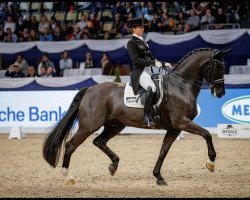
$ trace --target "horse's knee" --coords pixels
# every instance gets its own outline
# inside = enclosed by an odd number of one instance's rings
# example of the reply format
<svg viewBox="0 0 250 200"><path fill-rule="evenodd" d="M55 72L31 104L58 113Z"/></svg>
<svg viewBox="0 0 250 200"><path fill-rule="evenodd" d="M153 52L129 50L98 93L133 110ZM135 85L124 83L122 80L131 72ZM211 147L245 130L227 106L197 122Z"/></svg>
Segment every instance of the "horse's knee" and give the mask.
<svg viewBox="0 0 250 200"><path fill-rule="evenodd" d="M98 147L102 145L105 145L107 143L103 140L105 139L99 138L98 137L93 140L93 144Z"/></svg>

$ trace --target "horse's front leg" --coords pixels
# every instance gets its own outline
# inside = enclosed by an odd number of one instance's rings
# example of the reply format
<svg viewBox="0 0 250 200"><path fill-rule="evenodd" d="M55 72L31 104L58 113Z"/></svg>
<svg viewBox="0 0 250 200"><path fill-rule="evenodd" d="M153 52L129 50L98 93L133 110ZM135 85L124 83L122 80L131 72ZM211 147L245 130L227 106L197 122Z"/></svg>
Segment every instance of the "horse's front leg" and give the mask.
<svg viewBox="0 0 250 200"><path fill-rule="evenodd" d="M160 185L167 185L167 183L161 175L160 171L164 160L172 144L176 139L181 131L179 130L168 130L164 138L163 142L158 159L155 166L153 171L153 175L157 178L157 184Z"/></svg>
<svg viewBox="0 0 250 200"><path fill-rule="evenodd" d="M209 161L207 161L206 166L209 171L213 172L214 170L214 164L216 156L216 153L213 145L212 138L211 134L205 129L199 126L193 122L191 121L186 121L188 122L182 124L180 128L184 129L183 130L193 134L196 134L201 136L205 139L207 144L208 152Z"/></svg>

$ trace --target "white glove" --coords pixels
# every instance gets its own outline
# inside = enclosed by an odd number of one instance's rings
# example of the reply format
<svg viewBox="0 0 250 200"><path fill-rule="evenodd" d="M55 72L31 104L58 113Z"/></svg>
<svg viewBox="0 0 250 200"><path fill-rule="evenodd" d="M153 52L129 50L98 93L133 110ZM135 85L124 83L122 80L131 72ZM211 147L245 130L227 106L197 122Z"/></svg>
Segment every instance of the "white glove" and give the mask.
<svg viewBox="0 0 250 200"><path fill-rule="evenodd" d="M171 69L172 69L172 67L170 63L164 62L165 67L167 68L167 67Z"/></svg>
<svg viewBox="0 0 250 200"><path fill-rule="evenodd" d="M157 60L155 60L155 66L160 68L163 67L162 62L161 62Z"/></svg>

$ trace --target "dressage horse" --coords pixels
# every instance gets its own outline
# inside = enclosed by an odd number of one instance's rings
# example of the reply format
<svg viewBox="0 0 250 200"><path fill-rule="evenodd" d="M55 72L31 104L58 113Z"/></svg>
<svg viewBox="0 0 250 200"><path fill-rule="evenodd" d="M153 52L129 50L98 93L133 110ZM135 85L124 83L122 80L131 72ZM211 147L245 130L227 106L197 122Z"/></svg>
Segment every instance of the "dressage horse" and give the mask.
<svg viewBox="0 0 250 200"><path fill-rule="evenodd" d="M65 143L65 150L61 174L66 177L66 184L75 184L74 178L69 175L69 166L72 153L92 134L104 126L103 131L93 140L93 144L103 151L112 161L108 169L113 176L118 168L119 158L106 144L109 140L121 132L127 125L139 128L146 128L142 126L143 114L143 109L126 107L123 101L125 84L110 82L106 82L90 87L81 89L74 98L68 110L62 120L58 122L53 130L46 135L43 147L43 157L51 166L56 167L59 161L60 153ZM207 161L206 166L210 171L214 171L214 165L216 154L213 144L211 134L205 129L196 124L192 120L197 116L197 98L201 89L203 84L207 83L210 87L212 95L219 98L225 95L224 80L224 56L231 50L218 50L206 48L200 48L192 51L182 58L176 65L174 69L163 75L163 98L158 110L158 118L155 119L156 124L155 129L164 129L167 131L163 141L159 156L152 174L156 177L158 185L167 185L167 183L161 175L160 171L164 160L172 144L176 139L180 132L184 131L201 136L206 140L209 160ZM77 132L69 139L72 127L77 118L79 126Z"/></svg>

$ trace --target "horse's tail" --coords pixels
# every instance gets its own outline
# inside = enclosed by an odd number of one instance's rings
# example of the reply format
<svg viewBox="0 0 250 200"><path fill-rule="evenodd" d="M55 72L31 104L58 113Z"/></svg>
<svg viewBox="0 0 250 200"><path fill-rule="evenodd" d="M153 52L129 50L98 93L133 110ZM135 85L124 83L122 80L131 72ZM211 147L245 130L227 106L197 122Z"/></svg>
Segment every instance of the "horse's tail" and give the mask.
<svg viewBox="0 0 250 200"><path fill-rule="evenodd" d="M84 88L78 92L74 98L68 110L63 118L56 125L46 136L43 147L43 156L44 158L51 166L56 167L60 157L60 154L62 143L66 141L68 136L77 116L80 104L81 101L84 95L88 88Z"/></svg>

